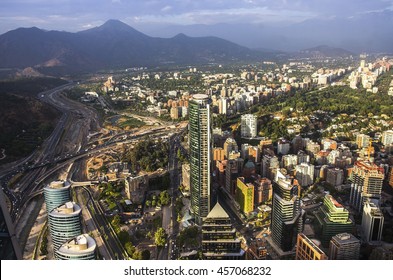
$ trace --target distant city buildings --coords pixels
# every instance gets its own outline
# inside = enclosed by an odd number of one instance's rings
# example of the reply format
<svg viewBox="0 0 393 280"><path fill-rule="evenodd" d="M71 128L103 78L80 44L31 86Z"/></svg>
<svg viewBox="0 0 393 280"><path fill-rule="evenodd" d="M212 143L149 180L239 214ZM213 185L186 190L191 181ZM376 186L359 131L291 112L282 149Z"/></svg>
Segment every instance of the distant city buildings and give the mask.
<svg viewBox="0 0 393 280"><path fill-rule="evenodd" d="M385 131L382 133L382 137L381 141L384 146L388 146L392 144L393 144L393 130L387 130L389 131Z"/></svg>

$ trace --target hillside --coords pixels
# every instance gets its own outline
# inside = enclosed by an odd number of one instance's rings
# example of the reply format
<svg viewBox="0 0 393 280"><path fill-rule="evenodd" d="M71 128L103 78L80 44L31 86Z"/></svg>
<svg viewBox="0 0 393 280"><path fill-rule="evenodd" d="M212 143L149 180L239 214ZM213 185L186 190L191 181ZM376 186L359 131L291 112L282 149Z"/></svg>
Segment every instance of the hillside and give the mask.
<svg viewBox="0 0 393 280"><path fill-rule="evenodd" d="M20 28L6 33L0 36L0 61L0 68L21 68L32 67L36 70L46 73L69 73L85 71L95 71L103 69L117 69L140 66L156 66L168 64L200 64L245 61L263 58L266 53L249 49L216 37L189 37L183 34L179 34L171 38L162 38L150 37L117 20L110 20L101 26L75 33L42 30L35 27L29 28Z"/></svg>

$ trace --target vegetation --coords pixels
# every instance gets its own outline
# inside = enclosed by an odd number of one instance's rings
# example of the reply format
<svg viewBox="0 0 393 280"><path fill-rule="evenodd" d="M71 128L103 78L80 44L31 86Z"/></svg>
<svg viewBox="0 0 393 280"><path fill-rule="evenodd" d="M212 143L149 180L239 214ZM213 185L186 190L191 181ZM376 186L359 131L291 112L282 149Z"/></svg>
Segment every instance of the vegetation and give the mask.
<svg viewBox="0 0 393 280"><path fill-rule="evenodd" d="M135 118L131 117L127 117L126 120L122 121L118 124L120 128L125 129L125 128L129 129L134 128L138 128L144 126L145 124L144 122Z"/></svg>
<svg viewBox="0 0 393 280"><path fill-rule="evenodd" d="M135 145L135 147L126 151L125 158L131 162L133 169L138 171L142 169L148 172L156 171L157 169L166 167L168 163L168 150L169 148L167 143L163 142L159 139L155 141L152 139L146 138Z"/></svg>
<svg viewBox="0 0 393 280"><path fill-rule="evenodd" d="M5 148L7 157L0 162L9 162L28 155L42 143L50 134L55 126L59 113L56 109L47 104L37 100L38 93L48 90L66 83L65 80L50 78L25 78L21 79L0 81L0 109L1 113L0 120L0 148Z"/></svg>
<svg viewBox="0 0 393 280"><path fill-rule="evenodd" d="M167 237L167 235L165 231L161 226L156 232L155 235L155 242L156 246L161 247L163 247L165 245Z"/></svg>
<svg viewBox="0 0 393 280"><path fill-rule="evenodd" d="M186 229L182 230L176 240L179 247L184 247L182 246L191 247L197 247L198 245L198 241L197 239L199 231L197 226L191 226L193 227L184 228Z"/></svg>
<svg viewBox="0 0 393 280"><path fill-rule="evenodd" d="M49 254L48 253L47 247L48 245L48 227L46 227L42 236L42 238L40 246L40 254L41 256Z"/></svg>
<svg viewBox="0 0 393 280"><path fill-rule="evenodd" d="M170 177L169 173L167 173L162 176L156 177L149 180L149 188L152 190L156 189L161 190L165 190L169 188L170 186Z"/></svg>
<svg viewBox="0 0 393 280"><path fill-rule="evenodd" d="M154 194L149 196L150 197L146 200L145 205L148 207L153 206L151 207L160 206L158 207L168 205L170 202L170 196L167 190L160 192L158 196Z"/></svg>

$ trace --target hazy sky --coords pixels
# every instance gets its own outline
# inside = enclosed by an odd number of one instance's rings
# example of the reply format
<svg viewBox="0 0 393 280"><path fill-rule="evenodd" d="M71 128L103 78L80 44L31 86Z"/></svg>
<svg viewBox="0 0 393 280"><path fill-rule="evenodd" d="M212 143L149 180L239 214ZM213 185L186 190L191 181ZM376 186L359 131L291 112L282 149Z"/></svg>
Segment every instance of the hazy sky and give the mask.
<svg viewBox="0 0 393 280"><path fill-rule="evenodd" d="M143 26L143 24L184 24L245 23L266 23L297 22L313 18L349 17L373 11L379 11L387 9L393 10L393 0L165 0L161 1L155 0L1 0L0 19L0 34L19 27L28 27L35 26L49 30L56 30L77 31L100 25L109 19L118 19L132 26Z"/></svg>

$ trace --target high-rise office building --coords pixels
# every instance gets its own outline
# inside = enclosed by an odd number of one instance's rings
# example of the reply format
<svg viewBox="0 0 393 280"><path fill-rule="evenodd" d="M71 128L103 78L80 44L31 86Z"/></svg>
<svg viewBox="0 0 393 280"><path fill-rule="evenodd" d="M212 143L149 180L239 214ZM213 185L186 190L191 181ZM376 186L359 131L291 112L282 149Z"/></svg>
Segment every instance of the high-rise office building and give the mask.
<svg viewBox="0 0 393 280"><path fill-rule="evenodd" d="M197 223L200 224L203 217L206 217L210 211L211 207L211 170L212 148L211 117L210 99L206 94L195 94L189 104L189 127L190 149L190 178L191 200L191 211Z"/></svg>
<svg viewBox="0 0 393 280"><path fill-rule="evenodd" d="M228 160L227 162L225 174L226 178L226 181L225 188L228 193L234 196L235 194L236 185L236 181L238 176L238 166L236 160Z"/></svg>
<svg viewBox="0 0 393 280"><path fill-rule="evenodd" d="M360 240L356 238L356 237L349 233L341 233L334 236L331 240L329 246L329 251L328 256L330 260L355 260L359 259L360 249L360 244L361 246Z"/></svg>
<svg viewBox="0 0 393 280"><path fill-rule="evenodd" d="M236 202L240 205L240 209L243 213L247 214L253 211L254 209L254 185L250 183L246 183L244 177L238 177L237 179L236 198Z"/></svg>
<svg viewBox="0 0 393 280"><path fill-rule="evenodd" d="M231 220L229 216L219 203L216 204L207 216L203 218L202 229L202 250L204 259L220 259L224 260L237 259L243 259L246 253L241 248L241 240L236 237L236 230L231 223Z"/></svg>
<svg viewBox="0 0 393 280"><path fill-rule="evenodd" d="M363 239L367 242L377 241L381 241L384 221L384 216L381 211L378 205L377 206L378 201L368 200L364 204L362 219L362 227Z"/></svg>
<svg viewBox="0 0 393 280"><path fill-rule="evenodd" d="M364 203L366 199L380 199L381 195L383 182L384 178L384 172L383 168L379 167L373 163L366 161L356 161L353 170L351 174L351 178L352 184L351 183L350 203L358 212L362 211Z"/></svg>
<svg viewBox="0 0 393 280"><path fill-rule="evenodd" d="M349 211L346 209L339 203L329 194L325 196L322 207L315 213L317 224L317 231L321 238L322 244L327 248L332 237L340 233L352 232L353 228L353 221L349 217Z"/></svg>
<svg viewBox="0 0 393 280"><path fill-rule="evenodd" d="M44 195L46 204L46 208L48 213L52 210L58 206L63 204L71 199L70 189L71 185L68 181L54 181L47 185L44 189Z"/></svg>
<svg viewBox="0 0 393 280"><path fill-rule="evenodd" d="M305 235L303 233L299 233L297 237L296 254L296 260L326 260L327 258L326 254L319 248L320 242L317 240L310 239Z"/></svg>
<svg viewBox="0 0 393 280"><path fill-rule="evenodd" d="M49 213L48 217L50 233L52 237L54 248L56 251L62 245L66 242L72 238L81 234L81 209L79 205L73 202L69 201L53 209Z"/></svg>
<svg viewBox="0 0 393 280"><path fill-rule="evenodd" d="M241 137L250 138L256 137L257 133L257 116L252 114L245 114L241 116Z"/></svg>
<svg viewBox="0 0 393 280"><path fill-rule="evenodd" d="M291 180L279 179L274 185L272 211L271 234L272 239L276 246L277 246L284 252L293 250L293 248L296 242L297 234L302 231L303 223L303 214L300 205L300 193L301 189L296 180Z"/></svg>
<svg viewBox="0 0 393 280"><path fill-rule="evenodd" d="M96 243L94 239L87 234L82 234L67 241L61 245L59 249L55 251L55 258L59 260L95 260Z"/></svg>

